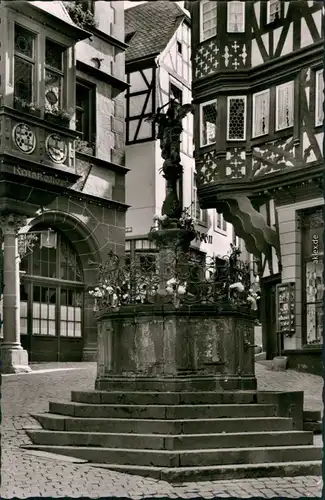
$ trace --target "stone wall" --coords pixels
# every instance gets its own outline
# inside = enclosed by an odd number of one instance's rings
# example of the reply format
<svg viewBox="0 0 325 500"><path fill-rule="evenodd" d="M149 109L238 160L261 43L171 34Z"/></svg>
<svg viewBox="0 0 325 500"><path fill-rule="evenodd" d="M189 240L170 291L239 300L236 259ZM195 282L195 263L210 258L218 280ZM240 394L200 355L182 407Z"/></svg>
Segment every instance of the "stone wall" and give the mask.
<svg viewBox="0 0 325 500"><path fill-rule="evenodd" d="M236 311L216 313L216 308L202 305L176 309L171 305L159 306L142 304L138 306L122 306L118 312L103 314L98 321L98 375L96 385L97 389L128 390L193 390L256 389L256 382L254 372L254 324L250 315Z"/></svg>

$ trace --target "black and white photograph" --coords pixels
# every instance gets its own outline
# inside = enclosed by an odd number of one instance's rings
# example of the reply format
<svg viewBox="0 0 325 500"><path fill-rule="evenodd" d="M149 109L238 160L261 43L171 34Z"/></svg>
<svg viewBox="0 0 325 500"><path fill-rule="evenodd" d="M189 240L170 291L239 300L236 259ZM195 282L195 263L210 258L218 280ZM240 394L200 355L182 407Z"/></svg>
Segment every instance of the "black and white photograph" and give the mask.
<svg viewBox="0 0 325 500"><path fill-rule="evenodd" d="M324 33L325 5L323 0L60 1L0 0L0 362L1 384L1 498L122 498L126 500L224 498L324 498L323 478L324 186Z"/></svg>

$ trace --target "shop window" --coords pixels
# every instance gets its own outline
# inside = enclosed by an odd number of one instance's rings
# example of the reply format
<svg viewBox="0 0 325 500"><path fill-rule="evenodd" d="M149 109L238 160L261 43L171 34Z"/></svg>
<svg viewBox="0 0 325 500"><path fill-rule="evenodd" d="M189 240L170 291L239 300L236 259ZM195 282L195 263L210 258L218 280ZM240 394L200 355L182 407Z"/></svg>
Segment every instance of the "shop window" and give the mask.
<svg viewBox="0 0 325 500"><path fill-rule="evenodd" d="M200 113L201 137L201 146L205 146L216 143L216 131L217 109L217 104L216 99L207 103L202 104L200 109Z"/></svg>
<svg viewBox="0 0 325 500"><path fill-rule="evenodd" d="M324 84L323 69L318 71L317 71L315 75L316 79L315 105L315 125L320 127L323 123L324 115L323 105L324 99Z"/></svg>
<svg viewBox="0 0 325 500"><path fill-rule="evenodd" d="M235 141L246 140L246 96L233 96L227 98L227 140Z"/></svg>
<svg viewBox="0 0 325 500"><path fill-rule="evenodd" d="M270 102L270 93L268 89L253 95L253 124L252 137L258 137L269 133L269 124Z"/></svg>
<svg viewBox="0 0 325 500"><path fill-rule="evenodd" d="M15 98L28 103L33 102L35 95L35 88L36 84L35 75L35 45L36 35L32 32L17 24L15 25L14 46L14 92Z"/></svg>
<svg viewBox="0 0 325 500"><path fill-rule="evenodd" d="M276 129L277 131L288 128L293 126L294 116L294 82L289 82L284 84L283 84L276 87Z"/></svg>
<svg viewBox="0 0 325 500"><path fill-rule="evenodd" d="M210 38L215 36L217 32L217 1L204 0L200 2L200 40L203 41Z"/></svg>
<svg viewBox="0 0 325 500"><path fill-rule="evenodd" d="M62 102L64 67L64 59L65 47L49 39L46 39L45 50L45 107L48 109L55 109L62 108Z"/></svg>
<svg viewBox="0 0 325 500"><path fill-rule="evenodd" d="M319 344L323 342L323 318L324 314L323 307L323 293L324 289L323 272L324 267L323 262L324 251L323 234L324 229L323 214L322 207L317 210L310 213L306 213L301 217L302 227L302 258L303 268L302 272L303 280L303 304L302 315L304 327L304 339L307 344Z"/></svg>
<svg viewBox="0 0 325 500"><path fill-rule="evenodd" d="M229 33L244 32L245 30L245 2L241 1L231 1L227 3L228 12L227 10L227 30Z"/></svg>

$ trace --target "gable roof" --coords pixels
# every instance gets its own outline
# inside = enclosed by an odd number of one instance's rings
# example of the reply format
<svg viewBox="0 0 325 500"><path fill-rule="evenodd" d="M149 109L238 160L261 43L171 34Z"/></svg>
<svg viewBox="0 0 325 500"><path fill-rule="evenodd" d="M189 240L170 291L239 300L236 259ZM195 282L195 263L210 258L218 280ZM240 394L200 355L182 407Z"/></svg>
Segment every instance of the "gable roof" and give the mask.
<svg viewBox="0 0 325 500"><path fill-rule="evenodd" d="M126 36L129 34L134 33L128 42L129 46L126 51L126 62L132 61L156 55L163 51L181 23L187 17L183 9L175 3L171 1L149 1L125 10L125 32Z"/></svg>

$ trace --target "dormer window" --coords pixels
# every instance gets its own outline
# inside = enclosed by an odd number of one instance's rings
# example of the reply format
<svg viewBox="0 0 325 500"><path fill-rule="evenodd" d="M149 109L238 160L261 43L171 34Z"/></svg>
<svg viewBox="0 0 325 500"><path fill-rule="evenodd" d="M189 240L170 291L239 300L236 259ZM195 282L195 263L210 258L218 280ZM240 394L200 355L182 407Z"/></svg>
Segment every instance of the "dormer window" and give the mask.
<svg viewBox="0 0 325 500"><path fill-rule="evenodd" d="M281 1L279 0L269 0L267 3L267 23L271 23L281 18Z"/></svg>
<svg viewBox="0 0 325 500"><path fill-rule="evenodd" d="M14 92L15 98L29 103L33 102L35 94L34 81L35 83L35 43L36 35L32 32L16 24L15 29L14 48L15 46L14 67Z"/></svg>

